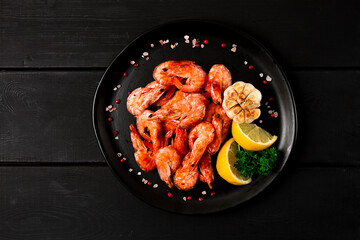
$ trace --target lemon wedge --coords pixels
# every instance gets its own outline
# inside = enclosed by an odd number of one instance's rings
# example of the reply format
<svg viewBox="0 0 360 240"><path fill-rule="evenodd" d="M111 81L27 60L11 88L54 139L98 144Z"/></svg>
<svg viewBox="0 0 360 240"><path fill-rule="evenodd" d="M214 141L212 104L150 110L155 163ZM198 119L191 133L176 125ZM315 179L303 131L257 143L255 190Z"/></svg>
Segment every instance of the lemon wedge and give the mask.
<svg viewBox="0 0 360 240"><path fill-rule="evenodd" d="M260 151L265 149L269 147L277 140L277 136L273 135L272 135L260 127L259 128L256 124L250 123L243 123L239 124L233 121L232 124L232 133L233 137L238 144L245 149L251 151Z"/></svg>
<svg viewBox="0 0 360 240"><path fill-rule="evenodd" d="M219 152L216 163L216 168L219 175L226 181L234 185L242 185L249 184L252 180L251 178L242 176L238 170L234 167L234 163L237 161L236 156L235 157L238 147L238 145L234 139L235 138L231 138L225 143Z"/></svg>

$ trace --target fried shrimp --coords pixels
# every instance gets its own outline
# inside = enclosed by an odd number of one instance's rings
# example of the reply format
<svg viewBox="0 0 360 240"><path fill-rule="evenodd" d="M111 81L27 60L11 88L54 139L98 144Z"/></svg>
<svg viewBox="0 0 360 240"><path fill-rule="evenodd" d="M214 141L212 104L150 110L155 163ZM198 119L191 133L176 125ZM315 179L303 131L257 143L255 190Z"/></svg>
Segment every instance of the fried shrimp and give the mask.
<svg viewBox="0 0 360 240"><path fill-rule="evenodd" d="M137 132L135 127L131 124L130 126L131 134L130 133L132 143L135 150L134 156L137 163L141 169L147 172L152 170L155 169L156 165L155 161L152 155L153 154L152 152L141 139L140 135Z"/></svg>
<svg viewBox="0 0 360 240"><path fill-rule="evenodd" d="M168 88L168 86L161 85L156 82L150 82L146 87L142 88L140 87L131 92L127 99L127 108L130 113L135 116L139 115L146 109L160 98Z"/></svg>
<svg viewBox="0 0 360 240"><path fill-rule="evenodd" d="M151 118L153 114L153 112L149 110L145 110L143 113L138 116L136 125L140 135L146 140L152 143L153 145L154 152L156 153L158 149L160 149L163 145L162 131L162 127L161 122L155 119Z"/></svg>
<svg viewBox="0 0 360 240"><path fill-rule="evenodd" d="M231 120L227 115L224 109L223 109L221 105L216 105L212 103L207 106L206 113L204 120L204 121L208 122L212 124L215 130L215 136L213 141L208 145L207 152L213 155L218 151L221 145L221 144L226 138L231 122Z"/></svg>
<svg viewBox="0 0 360 240"><path fill-rule="evenodd" d="M210 92L214 103L217 104L221 104L222 102L222 95L226 88L227 88L232 85L232 79L230 71L223 65L221 64L216 64L211 67L211 68L209 72L206 90Z"/></svg>
<svg viewBox="0 0 360 240"><path fill-rule="evenodd" d="M171 177L175 172L177 170L181 163L181 158L176 149L170 146L160 148L156 154L156 166L160 177L170 188L174 187L172 182Z"/></svg>
<svg viewBox="0 0 360 240"><path fill-rule="evenodd" d="M206 103L209 101L199 93L185 93L178 90L174 96L174 97L153 114L154 119L160 119L161 121L168 122L171 124L180 128L189 128L193 126L202 121L205 115Z"/></svg>
<svg viewBox="0 0 360 240"><path fill-rule="evenodd" d="M208 145L213 141L214 137L214 133L215 131L211 123L202 122L196 126L190 131L189 136L189 142L190 152L188 153L183 161L182 165L176 172L174 178L174 182L175 186L181 190L191 190L197 182L193 179L199 176L198 169L198 164L204 153Z"/></svg>

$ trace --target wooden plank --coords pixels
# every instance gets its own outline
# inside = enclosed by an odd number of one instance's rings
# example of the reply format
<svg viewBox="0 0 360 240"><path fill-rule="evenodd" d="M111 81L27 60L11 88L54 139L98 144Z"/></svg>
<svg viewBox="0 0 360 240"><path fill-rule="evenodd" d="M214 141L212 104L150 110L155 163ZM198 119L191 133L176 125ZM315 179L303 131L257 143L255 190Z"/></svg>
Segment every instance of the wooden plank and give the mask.
<svg viewBox="0 0 360 240"><path fill-rule="evenodd" d="M360 168L311 168L287 169L261 194L241 205L217 214L190 216L174 214L151 207L133 196L121 185L107 167L0 167L1 192L0 205L0 239L125 239L199 239L231 239L241 237L252 239L359 239L360 209L360 188L358 183L360 179Z"/></svg>
<svg viewBox="0 0 360 240"><path fill-rule="evenodd" d="M358 96L360 89L360 71L296 71L294 72L289 72L288 77L294 93L299 123L298 128L298 139L296 149L293 155L296 159L295 160L306 164L321 163L332 165L335 162L337 166L351 164L349 165L360 166L359 157L360 135L360 111L354 110L354 106L360 106L360 99Z"/></svg>
<svg viewBox="0 0 360 240"><path fill-rule="evenodd" d="M44 163L49 161L54 162L104 162L93 133L91 116L92 102L96 87L102 75L101 71L88 72L82 71L73 71L67 72L49 71L31 72L0 72L0 162L35 162ZM359 166L358 155L358 147L360 143L360 120L359 111L353 110L354 106L360 105L357 95L360 89L359 71L289 71L288 76L294 94L298 112L299 128L296 150L292 156L292 161L298 164L323 164L341 166Z"/></svg>
<svg viewBox="0 0 360 240"><path fill-rule="evenodd" d="M104 162L97 144L92 126L92 100L98 83L103 72L20 72L16 73L10 72L0 72L0 79L0 120L0 161L13 162L43 162L50 158L52 162Z"/></svg>
<svg viewBox="0 0 360 240"><path fill-rule="evenodd" d="M159 1L155 0L141 1L98 1L94 0L86 1L39 1L23 2L8 0L3 0L0 9L0 68L23 67L104 67L133 39L140 34L160 24L171 21L185 19L211 19L244 30L258 39L272 52L282 65L289 67L360 67L360 47L358 43L360 36L360 17L356 8L357 0L339 1L284 1L269 2L264 0L260 1L199 1L195 2L191 0L177 1Z"/></svg>

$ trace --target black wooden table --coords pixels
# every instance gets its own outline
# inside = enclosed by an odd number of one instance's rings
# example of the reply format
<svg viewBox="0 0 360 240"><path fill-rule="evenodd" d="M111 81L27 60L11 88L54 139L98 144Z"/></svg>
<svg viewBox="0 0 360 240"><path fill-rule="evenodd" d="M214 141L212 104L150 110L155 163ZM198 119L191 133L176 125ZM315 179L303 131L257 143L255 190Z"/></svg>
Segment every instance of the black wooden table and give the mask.
<svg viewBox="0 0 360 240"><path fill-rule="evenodd" d="M0 239L360 239L360 124L358 108L360 104L360 18L358 1L158 1L154 0L132 1L64 1L48 0L21 1L1 0L0 8ZM284 69L294 93L298 112L299 128L296 148L282 172L267 189L249 201L236 207L214 214L190 216L170 213L151 207L129 193L110 170L98 147L92 126L91 113L93 96L101 77L111 60L134 38L146 30L168 21L194 18L213 20L238 28L252 35L266 46Z"/></svg>

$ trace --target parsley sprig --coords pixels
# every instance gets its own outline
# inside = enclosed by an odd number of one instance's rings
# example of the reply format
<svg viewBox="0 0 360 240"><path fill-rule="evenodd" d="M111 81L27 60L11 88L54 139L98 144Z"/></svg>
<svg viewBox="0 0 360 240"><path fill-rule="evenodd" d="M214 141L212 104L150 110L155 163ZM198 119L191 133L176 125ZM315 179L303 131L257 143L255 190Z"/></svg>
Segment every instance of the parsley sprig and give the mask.
<svg viewBox="0 0 360 240"><path fill-rule="evenodd" d="M255 175L263 175L267 176L276 165L277 155L278 157L278 151L273 147L257 152L249 151L240 148L240 145L236 154L237 160L234 165L237 170L245 177L252 177Z"/></svg>

